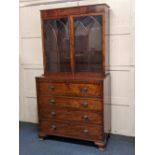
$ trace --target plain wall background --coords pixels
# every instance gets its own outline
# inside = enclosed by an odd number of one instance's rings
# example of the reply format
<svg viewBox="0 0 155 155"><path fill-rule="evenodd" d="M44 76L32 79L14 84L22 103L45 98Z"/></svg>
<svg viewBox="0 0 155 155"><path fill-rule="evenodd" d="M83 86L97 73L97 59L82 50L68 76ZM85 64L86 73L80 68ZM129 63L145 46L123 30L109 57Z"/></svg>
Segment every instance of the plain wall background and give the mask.
<svg viewBox="0 0 155 155"><path fill-rule="evenodd" d="M134 136L134 111L135 107L134 100L134 39L134 0L85 0L77 1L69 0L71 1L59 0L20 0L20 121L31 122L37 123L37 106L36 99L35 80L35 76L40 76L43 72L42 56L41 33L40 14L39 10L44 9L66 7L82 5L89 5L94 4L107 3L110 7L110 71L112 79L111 84L112 117L112 133L126 135L130 136Z"/></svg>

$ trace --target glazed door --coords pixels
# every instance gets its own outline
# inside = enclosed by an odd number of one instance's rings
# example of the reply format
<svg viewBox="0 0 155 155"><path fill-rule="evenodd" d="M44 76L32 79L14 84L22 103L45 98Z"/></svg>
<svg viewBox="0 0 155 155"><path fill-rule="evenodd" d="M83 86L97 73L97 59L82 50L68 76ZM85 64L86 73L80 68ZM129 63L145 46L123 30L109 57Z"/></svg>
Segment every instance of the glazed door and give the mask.
<svg viewBox="0 0 155 155"><path fill-rule="evenodd" d="M102 16L100 15L96 15L98 16L83 16L75 17L73 18L74 24L74 47L75 65L75 72L101 72L102 70Z"/></svg>
<svg viewBox="0 0 155 155"><path fill-rule="evenodd" d="M59 72L69 72L71 71L70 62L70 56L69 43L68 24L68 18L60 18L58 19L47 19L43 21L43 25L44 45L44 50L46 63L45 64L44 63L46 72L50 73Z"/></svg>
<svg viewBox="0 0 155 155"><path fill-rule="evenodd" d="M70 72L99 72L99 73L103 72L103 56L102 29L103 25L102 20L102 15L93 15L91 16L70 16L65 18L51 19L45 19L43 22L43 34L44 38L43 42L44 46L44 57L45 63L44 62L46 74L47 73Z"/></svg>

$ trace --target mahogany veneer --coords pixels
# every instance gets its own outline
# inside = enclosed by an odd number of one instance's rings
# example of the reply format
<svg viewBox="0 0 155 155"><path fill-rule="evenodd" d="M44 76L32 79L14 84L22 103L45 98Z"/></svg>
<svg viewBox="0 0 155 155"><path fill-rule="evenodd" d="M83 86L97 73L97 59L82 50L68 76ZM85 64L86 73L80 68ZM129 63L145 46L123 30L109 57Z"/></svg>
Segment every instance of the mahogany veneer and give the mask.
<svg viewBox="0 0 155 155"><path fill-rule="evenodd" d="M109 97L110 99L110 81L109 83L110 75L108 72L108 17L108 5L104 4L100 5L84 6L78 7L48 10L41 10L42 32L43 58L44 66L44 74L40 77L36 77L37 98L38 106L39 128L39 137L44 138L45 136L52 135L92 141L99 146L99 149L103 150L106 144L107 136L110 131L110 106L105 107L105 103L110 105Z"/></svg>

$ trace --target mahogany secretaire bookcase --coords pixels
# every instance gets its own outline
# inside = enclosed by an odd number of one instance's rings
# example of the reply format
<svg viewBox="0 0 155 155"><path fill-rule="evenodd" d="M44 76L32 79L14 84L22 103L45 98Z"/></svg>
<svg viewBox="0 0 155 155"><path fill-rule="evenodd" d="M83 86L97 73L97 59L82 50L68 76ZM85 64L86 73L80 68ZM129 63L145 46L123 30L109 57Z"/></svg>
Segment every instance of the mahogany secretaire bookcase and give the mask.
<svg viewBox="0 0 155 155"><path fill-rule="evenodd" d="M100 149L104 149L110 128L110 104L108 99L110 98L110 82L109 84L110 75L108 72L108 30L109 26L108 13L109 7L105 4L100 5L95 5L66 8L46 10L41 10L42 34L43 57L44 69L44 73L41 77L36 77L37 97L38 106L39 128L39 137L43 138L48 135L52 135L84 140L93 141Z"/></svg>

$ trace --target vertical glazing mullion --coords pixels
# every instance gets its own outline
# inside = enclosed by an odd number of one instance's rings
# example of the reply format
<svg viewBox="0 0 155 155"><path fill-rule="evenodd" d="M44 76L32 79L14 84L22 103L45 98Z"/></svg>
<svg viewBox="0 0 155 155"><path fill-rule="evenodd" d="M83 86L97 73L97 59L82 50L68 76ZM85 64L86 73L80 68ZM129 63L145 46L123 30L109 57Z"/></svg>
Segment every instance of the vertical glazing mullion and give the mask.
<svg viewBox="0 0 155 155"><path fill-rule="evenodd" d="M69 16L68 18L69 22L69 40L70 54L70 62L72 74L74 74L75 70L75 64L74 49L74 25L73 16Z"/></svg>

